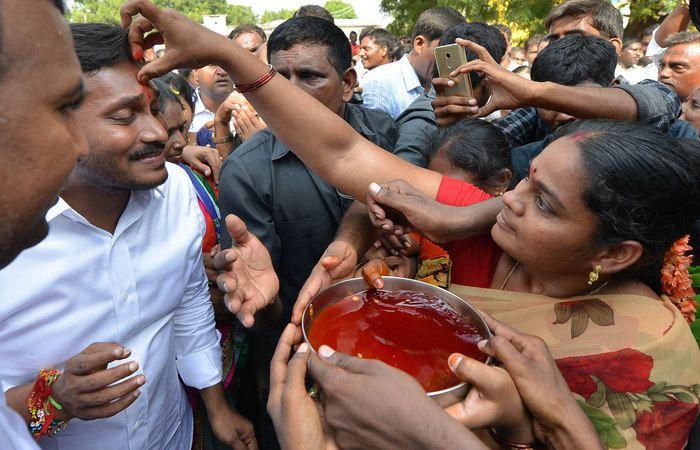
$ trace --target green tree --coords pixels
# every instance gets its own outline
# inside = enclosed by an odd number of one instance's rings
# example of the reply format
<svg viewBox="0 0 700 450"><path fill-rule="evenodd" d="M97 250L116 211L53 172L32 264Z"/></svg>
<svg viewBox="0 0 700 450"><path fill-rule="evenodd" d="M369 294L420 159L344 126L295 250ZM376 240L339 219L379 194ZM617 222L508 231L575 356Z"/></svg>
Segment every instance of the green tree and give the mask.
<svg viewBox="0 0 700 450"><path fill-rule="evenodd" d="M644 29L648 26L655 23L660 23L663 17L671 11L678 2L675 0L624 0L617 7L629 6L629 20L624 33L629 36L639 36Z"/></svg>
<svg viewBox="0 0 700 450"><path fill-rule="evenodd" d="M87 22L119 23L119 9L123 3L123 0L76 0L68 12L67 16L69 21L82 23Z"/></svg>
<svg viewBox="0 0 700 450"><path fill-rule="evenodd" d="M229 5L226 0L154 0L157 5L161 7L174 9L201 23L203 16L207 14L226 14L228 23L233 26L244 23L255 23L257 19L251 8L238 5ZM74 4L69 13L69 19L74 22L119 22L119 9L125 0L75 0Z"/></svg>
<svg viewBox="0 0 700 450"><path fill-rule="evenodd" d="M294 13L294 10L284 9L273 11L264 11L260 19L260 23L266 23L271 22L277 20L286 20L292 17Z"/></svg>
<svg viewBox="0 0 700 450"><path fill-rule="evenodd" d="M435 6L449 6L455 8L471 21L483 21L489 23L503 22L513 29L513 40L517 43L521 43L531 34L547 32L542 24L550 9L564 0L381 0L381 9L394 17L394 21L388 28L397 35L410 35L413 25L422 11ZM639 36L642 30L653 23L660 23L664 16L670 12L678 0L613 0L613 4L619 9L629 11L629 20L624 35Z"/></svg>
<svg viewBox="0 0 700 450"><path fill-rule="evenodd" d="M328 0L324 6L324 8L328 10L335 19L354 19L358 17L352 5L344 1L340 0Z"/></svg>

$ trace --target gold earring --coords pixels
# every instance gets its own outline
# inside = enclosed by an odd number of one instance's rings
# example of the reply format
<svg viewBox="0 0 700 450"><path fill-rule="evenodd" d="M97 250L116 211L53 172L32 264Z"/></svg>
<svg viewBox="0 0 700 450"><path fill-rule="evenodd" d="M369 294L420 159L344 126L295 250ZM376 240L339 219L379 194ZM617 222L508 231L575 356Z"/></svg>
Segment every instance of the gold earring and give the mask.
<svg viewBox="0 0 700 450"><path fill-rule="evenodd" d="M594 269L589 274L589 279L588 284L591 285L598 281L601 270L602 272L602 268L600 265L596 265Z"/></svg>

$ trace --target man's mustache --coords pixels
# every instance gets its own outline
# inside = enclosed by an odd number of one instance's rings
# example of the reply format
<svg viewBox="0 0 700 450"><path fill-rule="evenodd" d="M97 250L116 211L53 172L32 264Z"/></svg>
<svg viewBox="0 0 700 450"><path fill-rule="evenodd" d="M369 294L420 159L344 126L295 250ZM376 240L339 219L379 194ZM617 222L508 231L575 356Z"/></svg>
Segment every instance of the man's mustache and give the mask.
<svg viewBox="0 0 700 450"><path fill-rule="evenodd" d="M165 148L165 143L150 143L135 151L129 155L129 159L133 161L147 157L153 156L159 154L163 152Z"/></svg>

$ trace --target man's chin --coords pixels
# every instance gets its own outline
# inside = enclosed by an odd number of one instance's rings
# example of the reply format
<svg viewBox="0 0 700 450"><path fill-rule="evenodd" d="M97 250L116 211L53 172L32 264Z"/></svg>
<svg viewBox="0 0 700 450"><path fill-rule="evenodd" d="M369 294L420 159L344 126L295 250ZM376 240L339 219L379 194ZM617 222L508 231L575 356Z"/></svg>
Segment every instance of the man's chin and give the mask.
<svg viewBox="0 0 700 450"><path fill-rule="evenodd" d="M148 174L138 178L134 179L132 184L131 189L136 190L146 190L155 188L165 183L168 177L168 173L166 169L164 163L161 168L152 170Z"/></svg>

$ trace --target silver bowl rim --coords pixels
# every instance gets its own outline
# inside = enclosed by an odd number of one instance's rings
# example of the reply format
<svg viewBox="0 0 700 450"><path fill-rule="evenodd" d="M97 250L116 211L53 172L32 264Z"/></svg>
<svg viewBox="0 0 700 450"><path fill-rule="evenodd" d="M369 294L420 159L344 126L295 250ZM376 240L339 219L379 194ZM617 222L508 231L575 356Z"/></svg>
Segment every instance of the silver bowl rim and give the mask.
<svg viewBox="0 0 700 450"><path fill-rule="evenodd" d="M317 355L316 349L314 349L307 336L305 324L307 313L309 309L317 298L326 290L335 287L353 283L359 280L365 281L362 278L356 277L333 284L318 292L309 302L304 309L302 315L301 326L304 342L307 343L311 351ZM486 339L491 339L493 335L488 325L480 313L472 304L446 289L443 289L446 293L464 303L477 314L476 316L483 326L487 333ZM436 397L456 391L468 385L465 381L461 383L439 391L426 392L429 397ZM390 276L384 276L383 279L407 280L435 288L437 287L419 280ZM488 354L484 364L490 364L492 359ZM365 290L369 289L365 285Z"/></svg>

